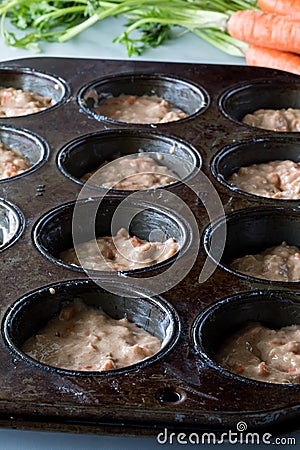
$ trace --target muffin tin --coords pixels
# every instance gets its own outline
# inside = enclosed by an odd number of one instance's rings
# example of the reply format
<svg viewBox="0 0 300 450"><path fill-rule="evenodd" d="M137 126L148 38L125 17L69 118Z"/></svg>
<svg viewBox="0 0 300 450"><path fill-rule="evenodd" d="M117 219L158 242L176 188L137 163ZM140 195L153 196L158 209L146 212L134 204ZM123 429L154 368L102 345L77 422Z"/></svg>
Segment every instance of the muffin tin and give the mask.
<svg viewBox="0 0 300 450"><path fill-rule="evenodd" d="M273 70L236 66L57 58L33 58L10 61L0 64L0 85L21 87L54 96L56 104L47 110L32 115L1 120L0 135L6 141L19 142L33 164L31 169L19 176L1 181L1 227L13 233L2 248L0 380L1 384L0 405L1 425L9 427L117 434L155 435L163 429L193 432L235 430L238 421L244 421L249 430L277 432L298 429L300 394L300 385L278 385L258 382L233 375L216 365L213 359L220 340L232 330L246 321L256 319L277 327L300 322L299 283L278 283L244 276L227 268L230 259L251 248L257 249L292 239L292 244L300 246L299 202L267 199L246 194L226 184L226 179L239 165L275 159L290 157L298 161L300 141L299 133L277 133L248 126L240 122L244 114L261 107L300 107L300 84L297 76ZM75 372L46 366L27 357L20 349L24 340L39 329L60 307L75 297L80 297L89 304L100 305L114 317L126 316L164 340L163 350L147 360L127 368L105 372ZM72 244L72 238L78 242L99 233L109 234L123 223L142 238L149 236L177 237L181 250L172 258L159 265L136 271L116 272L87 272L59 261L59 252ZM171 168L177 169L179 180L158 191L132 192L99 188L79 181L82 175L108 159L137 152L141 146L148 153L159 151ZM188 117L179 121L154 125L125 124L92 114L89 96L91 90L102 98L119 93L161 95L187 111ZM212 185L220 198L226 217L218 217L220 208L213 212ZM206 261L211 263L211 276L206 279L198 278ZM115 221L115 214L121 204L124 208Z"/></svg>

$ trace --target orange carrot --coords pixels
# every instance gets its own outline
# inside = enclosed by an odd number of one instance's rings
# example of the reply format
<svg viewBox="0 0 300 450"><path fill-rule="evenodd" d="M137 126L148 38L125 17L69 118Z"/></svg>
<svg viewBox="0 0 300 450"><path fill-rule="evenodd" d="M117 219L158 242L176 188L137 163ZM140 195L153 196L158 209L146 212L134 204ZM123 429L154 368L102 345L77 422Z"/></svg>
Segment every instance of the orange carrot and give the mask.
<svg viewBox="0 0 300 450"><path fill-rule="evenodd" d="M257 66L264 67L281 70L289 72L300 75L300 56L293 53L285 52L281 51L258 46L250 45L246 53L246 61L249 66Z"/></svg>
<svg viewBox="0 0 300 450"><path fill-rule="evenodd" d="M228 31L230 35L244 42L256 45L294 53L300 53L300 21L288 17L255 10L241 10L233 13L228 22Z"/></svg>
<svg viewBox="0 0 300 450"><path fill-rule="evenodd" d="M282 15L290 15L294 18L300 18L300 0L258 0L257 3L260 9L266 12Z"/></svg>

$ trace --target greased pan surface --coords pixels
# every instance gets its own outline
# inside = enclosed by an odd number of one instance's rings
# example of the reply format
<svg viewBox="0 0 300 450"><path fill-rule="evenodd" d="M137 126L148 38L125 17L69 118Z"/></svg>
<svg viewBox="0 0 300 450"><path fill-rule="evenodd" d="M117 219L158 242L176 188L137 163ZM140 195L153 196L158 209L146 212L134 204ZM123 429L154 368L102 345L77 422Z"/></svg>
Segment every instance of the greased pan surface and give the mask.
<svg viewBox="0 0 300 450"><path fill-rule="evenodd" d="M238 421L245 421L249 429L297 428L300 404L300 385L280 385L259 383L229 374L212 363L208 339L203 333L212 333L206 322L210 305L219 305L221 315L232 297L234 306L225 313L224 320L237 310L237 319L229 321L235 325L246 320L264 317L267 313L265 298L290 305L283 322L300 321L299 283L266 282L234 273L226 267L230 256L238 254L242 246L260 248L265 239L272 246L272 217L275 221L274 241L292 234L293 245L300 245L299 210L297 201L270 200L244 194L219 181L217 177L231 169L234 159L231 155L229 169L223 159L213 166L215 155L233 146L257 145L260 153L264 142L274 141L278 152L278 141L299 155L300 133L277 133L243 125L239 122L245 113L263 107L300 107L300 83L296 76L272 70L245 67L170 63L54 58L35 58L10 61L0 65L0 84L7 83L17 87L42 86L48 96L54 91L56 104L48 110L28 116L0 119L1 128L5 136L11 132L34 142L41 156L35 156L36 166L26 174L0 181L0 196L4 206L15 208L13 228L17 235L1 248L1 308L2 330L0 350L0 414L2 426L70 431L78 430L95 433L152 434L165 427L187 430L235 428ZM174 262L133 275L138 279L147 279L146 290L131 287L131 273L124 277L117 273L92 274L109 285L120 286L120 293L115 295L114 304L131 292L144 298L139 304L127 301L132 315L138 317L142 326L144 314L156 319L148 328L160 336L168 335L168 341L162 352L151 360L126 370L103 373L82 373L54 370L26 358L17 350L20 343L39 322L48 318L65 299L87 295L90 303L95 303L100 288L82 271L56 263L57 252L72 241L71 211L83 185L76 179L80 174L73 159L69 166L73 169L68 177L65 161L60 159L63 151L69 157L74 142L90 141L91 135L122 139L123 132L127 144L130 138L163 142L176 141L180 156L188 156L212 182L224 206L229 237L221 263L206 281L199 283L199 278L211 241L206 199L211 195L196 184L197 192L193 192L193 172L183 171L187 176L184 183L176 183L166 190L183 201L192 213L192 218L182 209L162 213L154 195L147 198L147 214L140 219L140 227L146 233L153 219L155 225L164 224L166 233L175 231L184 244L185 251ZM131 83L140 94L150 82L150 92L157 90L184 105L189 102L188 117L177 122L155 125L135 125L110 121L90 114L82 105L82 97L86 87L108 85L114 93L121 78L124 87ZM108 209L125 198L124 192L107 192L105 200ZM91 186L82 194L88 201L101 198L104 192ZM164 285L157 293L156 276L165 272ZM175 284L178 269L185 266L188 272ZM278 326L278 318L270 307L270 323ZM194 259L193 238L202 243ZM222 326L214 335L212 348L216 346L215 340L225 332ZM41 245L41 218L47 217L47 226L43 228ZM213 311L219 324L223 318ZM163 207L172 209L172 200ZM7 230L6 218L0 224ZM116 153L117 144L111 146ZM81 151L79 161L84 161ZM126 307L123 300L121 311Z"/></svg>

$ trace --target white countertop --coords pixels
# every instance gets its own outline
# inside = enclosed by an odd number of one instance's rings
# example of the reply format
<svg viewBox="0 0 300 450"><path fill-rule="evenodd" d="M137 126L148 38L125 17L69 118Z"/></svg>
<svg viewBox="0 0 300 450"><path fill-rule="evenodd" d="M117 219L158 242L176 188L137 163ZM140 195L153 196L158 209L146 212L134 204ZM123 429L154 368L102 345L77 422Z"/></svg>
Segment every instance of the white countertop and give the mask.
<svg viewBox="0 0 300 450"><path fill-rule="evenodd" d="M183 448L195 448L195 445L184 445L176 443L172 445L159 445L154 438L134 438L112 437L91 435L13 430L0 429L0 450L52 450L56 449L63 450L74 450L78 449L82 450L97 449L114 450L118 449L127 450L141 449L145 450L168 447L177 450ZM7 47L0 37L0 61L23 58L44 56L63 57L79 57L105 59L128 59L125 46L112 43L113 38L122 32L124 20L111 18L86 31L72 41L64 44L43 44L43 53L37 54L23 50ZM245 65L244 58L232 57L223 53L204 41L189 33L177 39L167 41L158 48L149 50L139 57L131 58L137 60L181 62L225 64L234 64ZM223 445L222 449L233 447L230 445ZM255 447L247 446L247 450Z"/></svg>

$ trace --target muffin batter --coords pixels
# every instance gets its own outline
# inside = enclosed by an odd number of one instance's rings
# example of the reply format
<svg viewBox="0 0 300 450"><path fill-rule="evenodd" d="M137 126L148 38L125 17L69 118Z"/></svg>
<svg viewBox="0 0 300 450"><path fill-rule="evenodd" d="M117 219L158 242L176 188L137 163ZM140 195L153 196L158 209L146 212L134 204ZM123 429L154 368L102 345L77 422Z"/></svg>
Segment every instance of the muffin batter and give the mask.
<svg viewBox="0 0 300 450"><path fill-rule="evenodd" d="M134 157L121 157L109 163L103 163L107 166L105 170L101 170L90 182L91 184L101 186L108 188L130 190L139 190L162 187L176 181L177 177L175 173L163 165L158 163L155 159L145 153L141 153ZM94 172L85 174L82 178L82 181L86 181L92 176ZM163 154L158 154L159 159L163 159ZM103 167L103 165L98 168Z"/></svg>
<svg viewBox="0 0 300 450"><path fill-rule="evenodd" d="M0 117L7 117L22 116L39 112L46 109L52 105L52 99L48 97L44 97L34 92L26 90L18 89L11 87L6 88L0 88Z"/></svg>
<svg viewBox="0 0 300 450"><path fill-rule="evenodd" d="M233 373L249 378L265 382L282 383L300 383L300 325L287 326L276 330L268 328L259 323L254 322L249 324L226 340L216 356L216 362Z"/></svg>
<svg viewBox="0 0 300 450"><path fill-rule="evenodd" d="M251 114L247 114L242 120L243 123L256 127L269 130L288 132L286 131L296 132L300 132L300 109L287 108L287 109L274 110L272 109L260 109L255 111Z"/></svg>
<svg viewBox="0 0 300 450"><path fill-rule="evenodd" d="M28 339L24 344L22 350L32 358L48 365L69 370L90 371L105 371L131 365L151 356L159 351L162 345L159 339L150 334L125 318L118 320L112 318L99 309L87 306L84 302L76 298L72 304L63 308L59 314L51 319L46 326L39 331L36 335Z"/></svg>
<svg viewBox="0 0 300 450"><path fill-rule="evenodd" d="M22 153L15 149L6 147L1 141L0 144L0 179L8 178L22 173L31 167L31 165L27 159Z"/></svg>
<svg viewBox="0 0 300 450"><path fill-rule="evenodd" d="M280 161L280 159L266 163L254 164L247 167L242 167L228 179L228 182L246 192L256 195L270 198L281 199L300 199L300 164L289 160Z"/></svg>
<svg viewBox="0 0 300 450"><path fill-rule="evenodd" d="M174 121L184 118L188 115L185 112L178 108L170 102L164 99L154 95L152 96L145 95L141 96L131 95L125 95L123 94L117 97L111 97L104 100L97 106L93 108L93 111L98 114L115 120L130 123L162 123Z"/></svg>
<svg viewBox="0 0 300 450"><path fill-rule="evenodd" d="M233 269L248 275L263 279L278 281L284 281L289 282L300 281L300 249L297 247L288 245L285 241L281 245L267 249L259 254L244 256L233 261L230 266Z"/></svg>
<svg viewBox="0 0 300 450"><path fill-rule="evenodd" d="M135 236L131 237L127 231L123 228L117 232L116 236L101 237L97 238L97 243L94 241L87 241L76 246L76 250L79 255L80 261L84 268L92 270L131 270L148 266L159 263L171 257L179 250L179 246L175 239L170 238L164 242L150 242L142 240ZM72 248L65 251L60 254L60 259L69 264L80 266L79 260L76 255L75 249Z"/></svg>

